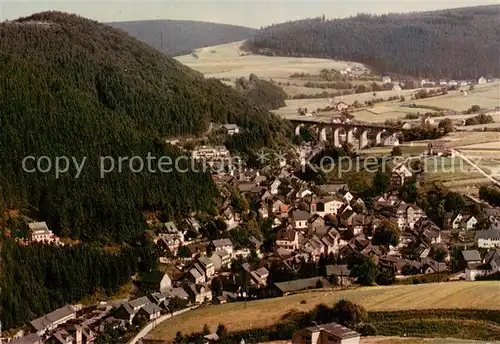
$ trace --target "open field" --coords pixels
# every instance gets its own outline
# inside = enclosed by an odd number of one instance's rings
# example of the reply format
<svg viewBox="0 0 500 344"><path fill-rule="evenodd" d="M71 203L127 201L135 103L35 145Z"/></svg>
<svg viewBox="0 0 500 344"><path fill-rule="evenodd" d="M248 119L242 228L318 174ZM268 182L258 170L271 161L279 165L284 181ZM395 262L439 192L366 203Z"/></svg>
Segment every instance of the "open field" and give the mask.
<svg viewBox="0 0 500 344"><path fill-rule="evenodd" d="M318 74L323 69L330 69L341 70L347 67L358 67L367 69L364 65L353 62L337 61L325 59L309 58L279 57L272 57L257 55L253 55L241 50L242 41L198 49L195 52L198 58L191 55L187 55L176 57L178 61L204 74L208 77L233 80L240 77L248 77L252 72L259 77L268 79L272 78L277 79L289 78L291 74L300 73Z"/></svg>
<svg viewBox="0 0 500 344"><path fill-rule="evenodd" d="M492 83L480 85L475 85L475 90L471 91L467 91L467 96L465 96L459 91L452 91L447 95L411 101L418 105L432 106L455 111L463 111L468 109L474 105L478 105L482 108L491 109L500 106L500 85L497 81L496 83ZM463 90L467 90L469 88L464 86Z"/></svg>
<svg viewBox="0 0 500 344"><path fill-rule="evenodd" d="M376 336L371 337L362 337L360 341L361 344L419 344L423 343L432 344L479 344L492 343L490 342L477 341L469 340L462 340L450 338L412 338L394 337ZM292 341L277 341L262 343L260 344L290 344Z"/></svg>
<svg viewBox="0 0 500 344"><path fill-rule="evenodd" d="M192 311L166 321L157 327L149 334L147 338L160 339L166 339L173 338L178 330L184 333L190 333L201 330L204 324L214 328L221 322L225 324L229 331L237 331L255 328L263 328L273 325L285 314L292 309L303 311L309 311L322 302L330 306L340 299L347 299L362 305L371 311L383 311L417 309L440 308L446 309L457 308L467 308L500 310L500 289L496 281L491 282L451 282L435 284L406 285L382 287L366 287L349 290L335 291L321 291L294 295L283 297L247 302L246 307L243 302L230 303L223 305L206 307ZM302 304L303 299L306 303Z"/></svg>

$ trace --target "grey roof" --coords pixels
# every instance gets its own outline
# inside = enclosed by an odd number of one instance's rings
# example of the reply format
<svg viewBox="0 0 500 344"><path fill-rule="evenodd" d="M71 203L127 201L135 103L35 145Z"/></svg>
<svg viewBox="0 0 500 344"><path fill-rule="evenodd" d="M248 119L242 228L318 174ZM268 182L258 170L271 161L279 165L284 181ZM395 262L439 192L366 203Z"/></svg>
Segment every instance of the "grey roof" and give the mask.
<svg viewBox="0 0 500 344"><path fill-rule="evenodd" d="M217 239L212 241L212 244L216 247L233 246L233 245L230 239L229 238L225 238L223 239Z"/></svg>
<svg viewBox="0 0 500 344"><path fill-rule="evenodd" d="M72 314L76 314L76 310L70 305L65 306L60 308L54 311L32 321L29 323L38 331L43 330L48 326L55 322Z"/></svg>
<svg viewBox="0 0 500 344"><path fill-rule="evenodd" d="M32 344L38 341L41 341L42 338L38 335L35 333L33 333L14 340L9 343L12 344Z"/></svg>
<svg viewBox="0 0 500 344"><path fill-rule="evenodd" d="M234 130L240 128L235 124L224 124L223 127L229 130Z"/></svg>
<svg viewBox="0 0 500 344"><path fill-rule="evenodd" d="M264 267L262 267L254 271L261 279L264 276L269 274L269 271Z"/></svg>
<svg viewBox="0 0 500 344"><path fill-rule="evenodd" d="M317 332L324 331L340 339L348 339L353 338L360 337L360 334L348 328L336 323L330 323L324 324L318 326L314 326L306 328L309 331L313 332Z"/></svg>
<svg viewBox="0 0 500 344"><path fill-rule="evenodd" d="M157 304L151 303L150 303L141 308L143 310L147 313L151 315L152 314L161 312L161 308L156 305Z"/></svg>
<svg viewBox="0 0 500 344"><path fill-rule="evenodd" d="M294 219L295 220L308 220L311 215L308 212L304 211L296 210L298 211L294 211L292 215Z"/></svg>
<svg viewBox="0 0 500 344"><path fill-rule="evenodd" d="M477 231L476 232L476 237L482 239L500 239L500 230L499 230L489 229L491 230Z"/></svg>
<svg viewBox="0 0 500 344"><path fill-rule="evenodd" d="M336 276L350 276L350 271L347 266L348 265L326 265L326 268L327 276L335 275Z"/></svg>
<svg viewBox="0 0 500 344"><path fill-rule="evenodd" d="M217 254L220 258L221 256L221 258L230 256L230 255L226 250L222 249L220 250L219 250L214 254Z"/></svg>
<svg viewBox="0 0 500 344"><path fill-rule="evenodd" d="M189 273L196 279L200 278L201 276L202 278L202 274L195 268L193 268L189 270Z"/></svg>
<svg viewBox="0 0 500 344"><path fill-rule="evenodd" d="M284 293L299 291L311 288L315 288L318 280L322 280L323 286L330 286L327 280L321 277L314 277L312 278L302 279L289 281L285 282L276 283L274 284L278 289Z"/></svg>
<svg viewBox="0 0 500 344"><path fill-rule="evenodd" d="M179 288L173 288L164 292L164 294L168 294L171 298L173 298L177 297L183 299L187 299L190 297L182 287L177 287Z"/></svg>
<svg viewBox="0 0 500 344"><path fill-rule="evenodd" d="M477 261L481 261L481 257L478 251L476 250L464 250L463 252L462 250L462 255L466 262Z"/></svg>
<svg viewBox="0 0 500 344"><path fill-rule="evenodd" d="M164 225L168 233L169 232L178 232L178 230L174 222L172 221L165 223Z"/></svg>
<svg viewBox="0 0 500 344"><path fill-rule="evenodd" d="M198 260L205 268L209 266L209 265L213 265L213 263L210 259L205 256L200 256L198 259Z"/></svg>
<svg viewBox="0 0 500 344"><path fill-rule="evenodd" d="M146 296L144 296L139 298L138 298L134 300L128 302L129 305L133 308L141 307L151 302L150 301Z"/></svg>

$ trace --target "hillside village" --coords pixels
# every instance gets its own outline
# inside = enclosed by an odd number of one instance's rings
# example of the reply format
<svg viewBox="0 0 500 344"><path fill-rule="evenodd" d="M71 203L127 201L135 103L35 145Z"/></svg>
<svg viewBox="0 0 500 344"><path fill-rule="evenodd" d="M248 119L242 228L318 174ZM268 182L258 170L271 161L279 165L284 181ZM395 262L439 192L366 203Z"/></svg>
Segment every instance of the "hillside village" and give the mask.
<svg viewBox="0 0 500 344"><path fill-rule="evenodd" d="M286 295L314 288L350 288L361 285L404 283L424 283L428 281L473 280L500 273L500 208L485 207L476 215L464 212L446 213L442 225L437 226L417 204L404 202L398 195L398 190L415 176L404 164L396 165L391 172L388 192L372 198L361 198L346 183L318 185L300 179L297 172L302 168L301 160L281 161L263 168L214 173L212 177L219 190L218 215L195 214L180 221L149 220L152 235L160 254L158 270L136 277L137 298L115 304L103 303L90 307L68 305L27 324L27 335L10 343L90 343L111 325L130 335L146 324L195 307ZM30 235L22 244L62 244L43 222L29 224ZM223 154L208 153L202 156L212 163L228 157L227 149L203 147L204 151L223 151Z"/></svg>

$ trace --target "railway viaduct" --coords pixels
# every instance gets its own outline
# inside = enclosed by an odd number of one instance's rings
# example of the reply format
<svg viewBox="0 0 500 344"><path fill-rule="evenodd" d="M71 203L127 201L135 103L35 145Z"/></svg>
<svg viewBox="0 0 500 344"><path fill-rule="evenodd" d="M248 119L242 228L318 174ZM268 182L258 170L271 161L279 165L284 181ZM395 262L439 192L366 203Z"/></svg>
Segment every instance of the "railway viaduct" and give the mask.
<svg viewBox="0 0 500 344"><path fill-rule="evenodd" d="M332 122L329 118L325 118L297 116L293 118L287 118L291 123L295 125L295 135L299 136L301 127L315 127L319 141L326 142L330 133L335 147L341 147L342 143L340 137L342 130L345 134L347 143L354 144L354 136L355 134L359 135L359 149L364 149L369 145L370 141L369 134L375 139L375 145L380 145L384 136L401 134L400 133L405 130L379 124L367 123L354 121L346 122Z"/></svg>

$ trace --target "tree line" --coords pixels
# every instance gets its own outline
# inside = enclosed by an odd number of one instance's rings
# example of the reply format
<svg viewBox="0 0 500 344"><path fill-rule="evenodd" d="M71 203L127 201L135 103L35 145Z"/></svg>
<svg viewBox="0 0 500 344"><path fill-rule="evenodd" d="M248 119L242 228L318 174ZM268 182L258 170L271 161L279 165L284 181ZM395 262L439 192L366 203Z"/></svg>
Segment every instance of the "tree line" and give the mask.
<svg viewBox="0 0 500 344"><path fill-rule="evenodd" d="M500 41L500 30L497 24L499 6L482 6L420 13L379 15L361 14L351 18L326 20L320 17L272 25L259 30L253 38L247 41L246 47L255 53L301 57L309 56L359 62L368 64L380 73L394 73L419 77L466 79L476 79L481 76L500 75L500 65L496 63Z"/></svg>

